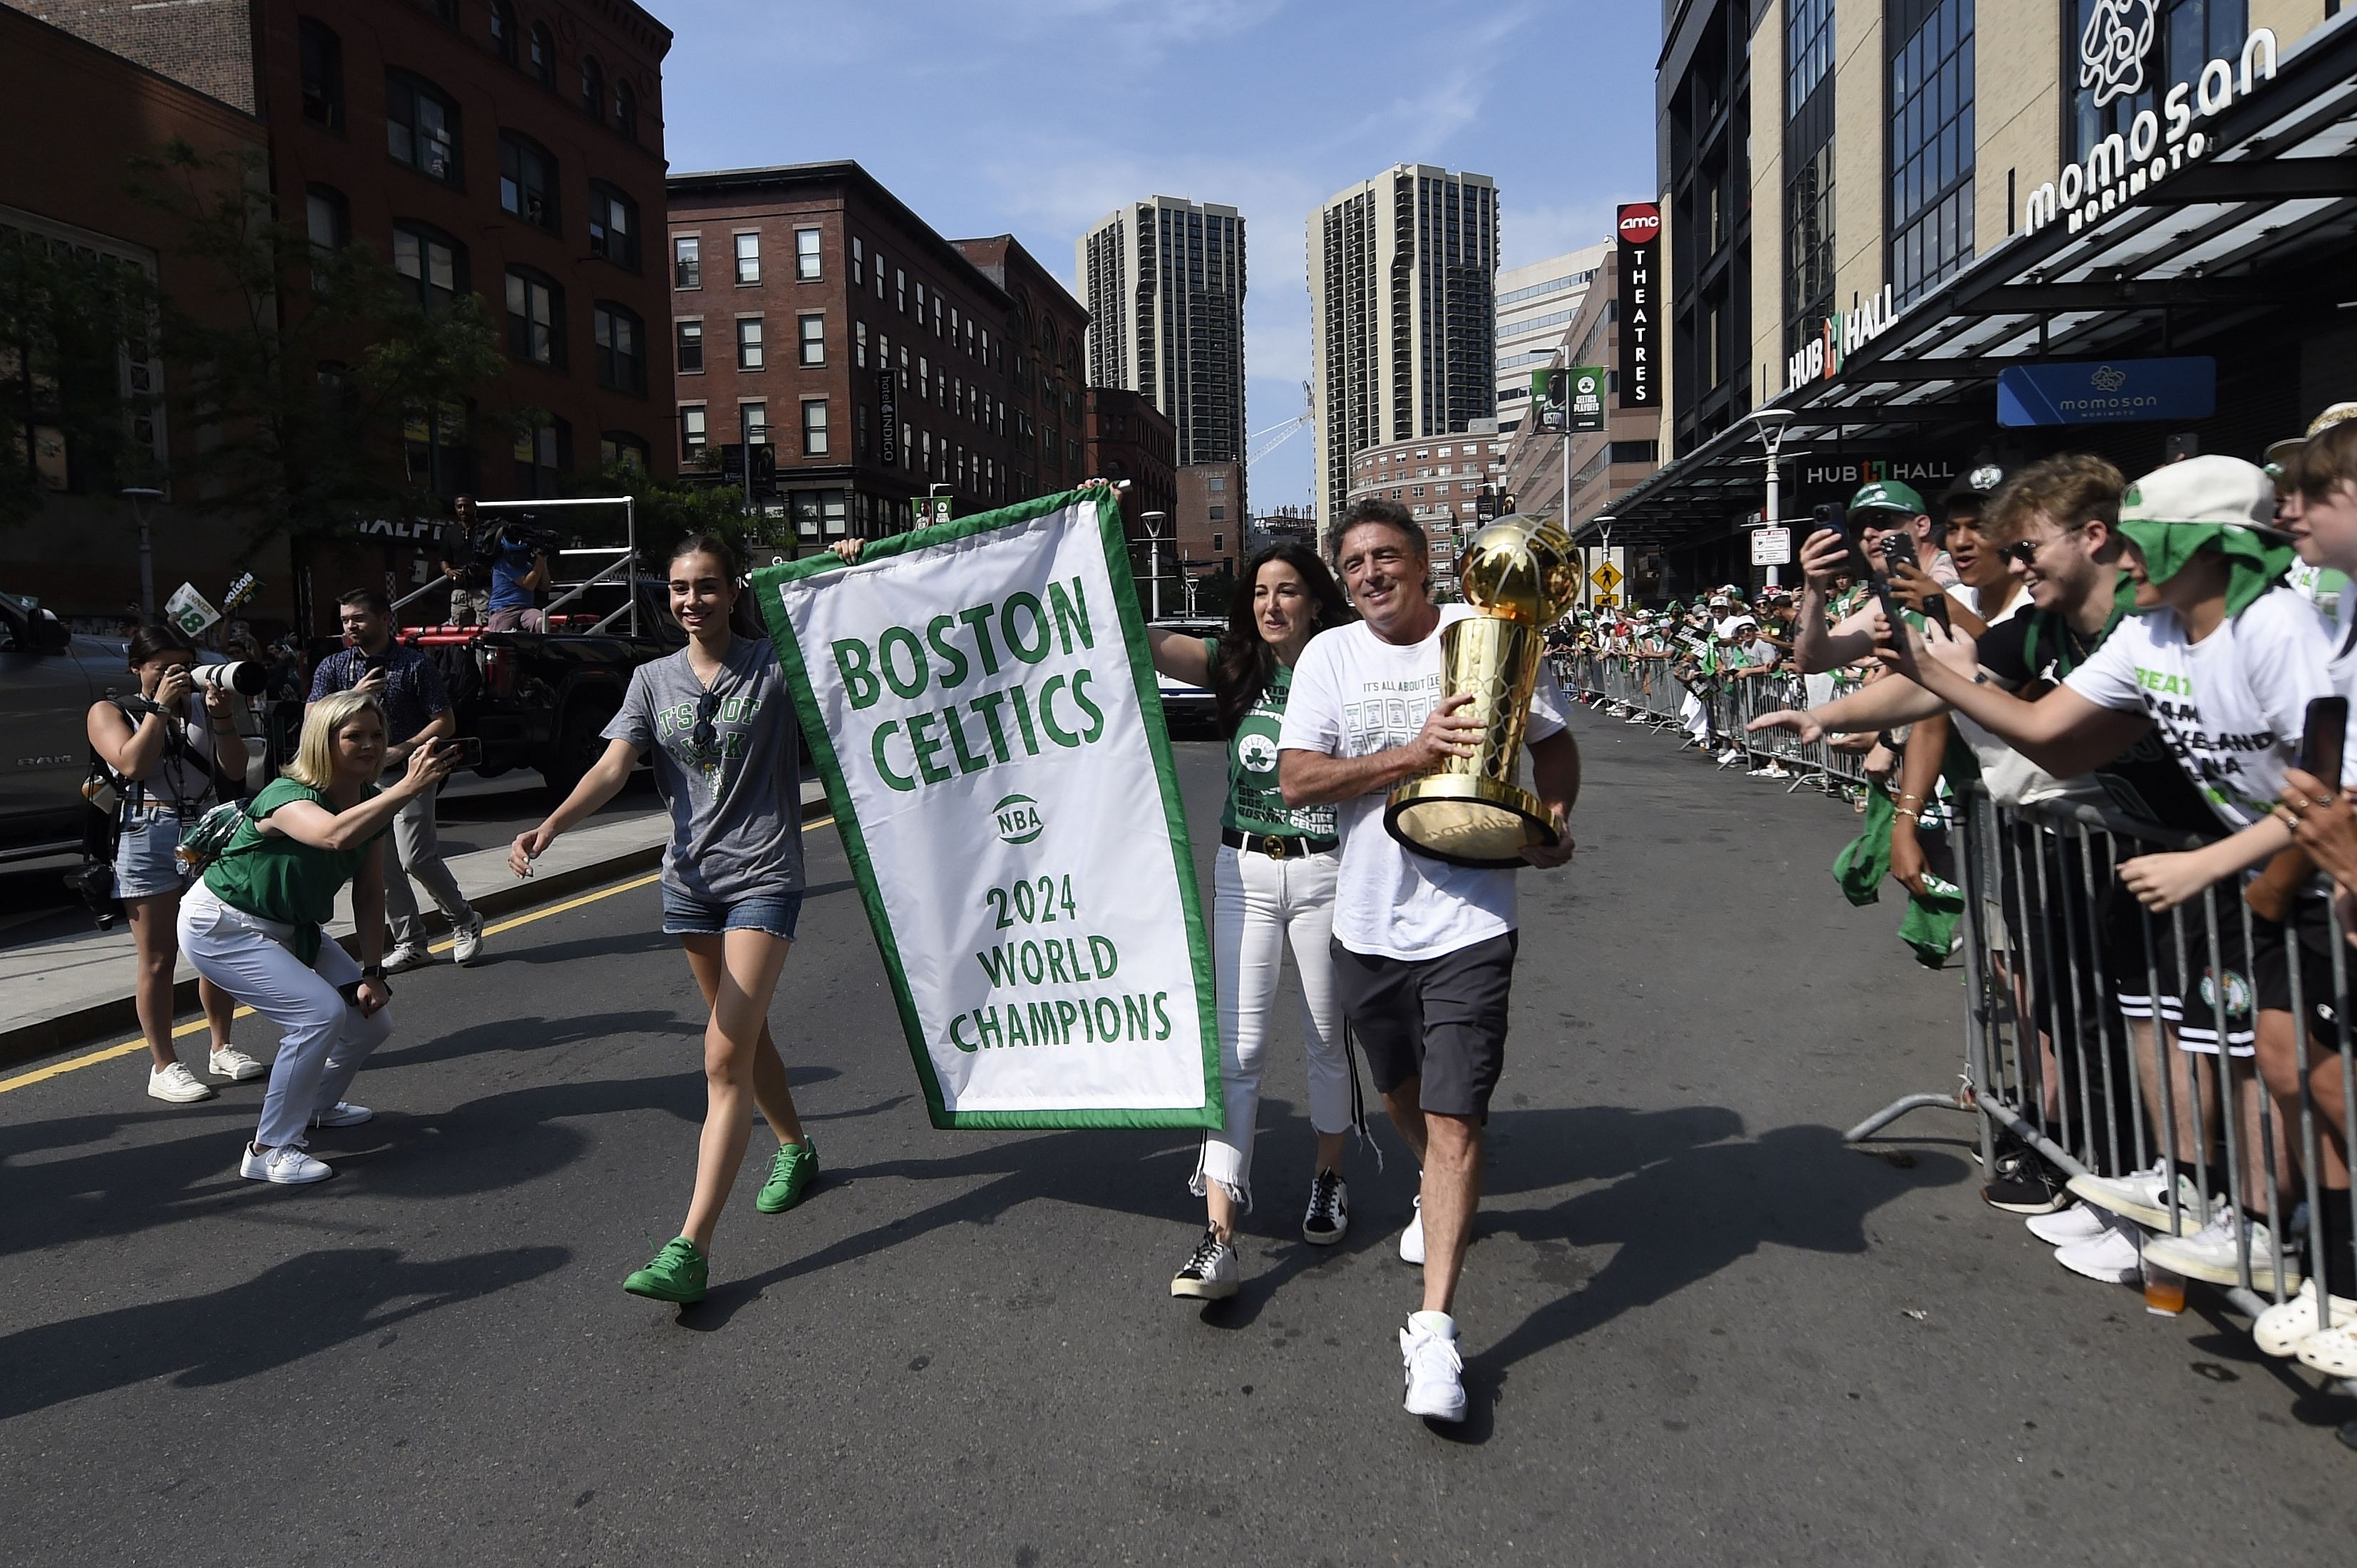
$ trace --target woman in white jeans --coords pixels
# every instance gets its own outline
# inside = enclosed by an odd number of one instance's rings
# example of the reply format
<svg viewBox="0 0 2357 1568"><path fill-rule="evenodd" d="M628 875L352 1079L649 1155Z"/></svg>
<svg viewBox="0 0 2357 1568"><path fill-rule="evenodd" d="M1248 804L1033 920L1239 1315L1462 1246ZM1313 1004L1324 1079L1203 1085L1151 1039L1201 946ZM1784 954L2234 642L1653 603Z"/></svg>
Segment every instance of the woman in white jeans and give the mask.
<svg viewBox="0 0 2357 1568"><path fill-rule="evenodd" d="M436 787L449 772L455 750L437 743L413 751L404 779L386 789L376 787L387 744L383 712L373 696L348 691L310 704L295 762L250 802L235 835L179 907L179 944L199 973L283 1029L256 1133L242 1154L242 1176L291 1186L322 1180L333 1171L305 1151L311 1128L355 1126L373 1112L343 1098L361 1066L392 1032L382 964L385 893L382 839L404 804ZM344 885L351 883L360 955L356 960L322 929Z"/></svg>
<svg viewBox="0 0 2357 1568"><path fill-rule="evenodd" d="M1339 857L1333 807L1287 808L1278 791L1276 739L1294 666L1312 635L1351 618L1351 610L1323 562L1308 547L1286 542L1257 553L1246 564L1224 634L1211 639L1149 628L1157 668L1173 680L1211 689L1229 749L1227 790L1215 875L1214 960L1222 1065L1224 1131L1207 1133L1189 1188L1207 1201L1207 1229L1170 1285L1174 1297L1217 1300L1236 1293L1239 1271L1232 1236L1238 1212L1250 1210L1252 1154L1266 1047L1285 949L1290 944L1301 989L1310 1119L1318 1145L1302 1233L1310 1244L1333 1244L1348 1231L1347 1200L1340 1169L1345 1134L1353 1122L1354 1084L1332 980L1329 947Z"/></svg>

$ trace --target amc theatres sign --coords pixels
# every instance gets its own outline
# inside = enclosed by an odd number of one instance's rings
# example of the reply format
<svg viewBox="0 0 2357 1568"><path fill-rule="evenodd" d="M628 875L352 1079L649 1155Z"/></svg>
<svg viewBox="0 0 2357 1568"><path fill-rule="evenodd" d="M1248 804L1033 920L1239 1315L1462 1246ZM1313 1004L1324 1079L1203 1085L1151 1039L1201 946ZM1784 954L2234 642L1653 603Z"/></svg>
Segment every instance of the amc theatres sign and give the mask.
<svg viewBox="0 0 2357 1568"><path fill-rule="evenodd" d="M1622 204L1617 210L1616 234L1619 320L1615 366L1620 408L1652 410L1659 405L1655 365L1655 303L1659 246L1663 222L1659 208L1652 203Z"/></svg>

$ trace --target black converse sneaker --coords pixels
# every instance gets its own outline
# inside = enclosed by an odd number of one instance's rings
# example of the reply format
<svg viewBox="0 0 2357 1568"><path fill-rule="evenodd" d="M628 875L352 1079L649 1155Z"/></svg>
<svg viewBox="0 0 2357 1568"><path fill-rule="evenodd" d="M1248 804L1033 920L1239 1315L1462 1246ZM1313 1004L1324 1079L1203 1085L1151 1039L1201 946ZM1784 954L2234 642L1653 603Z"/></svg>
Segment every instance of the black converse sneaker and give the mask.
<svg viewBox="0 0 2357 1568"><path fill-rule="evenodd" d="M1347 1187L1338 1170L1323 1169L1316 1173L1302 1227L1304 1240L1314 1245L1331 1245L1343 1239L1348 1230Z"/></svg>
<svg viewBox="0 0 2357 1568"><path fill-rule="evenodd" d="M1983 1199L1991 1207L2011 1213L2029 1215L2051 1213L2065 1208L2070 1200L2064 1186L2032 1150L2018 1144L1996 1154L1989 1182L1983 1188Z"/></svg>
<svg viewBox="0 0 2357 1568"><path fill-rule="evenodd" d="M1229 1243L1222 1240L1214 1230L1208 1228L1185 1265L1172 1279L1170 1292L1173 1297L1200 1299L1222 1299L1233 1295L1238 1289L1239 1271L1235 1251Z"/></svg>

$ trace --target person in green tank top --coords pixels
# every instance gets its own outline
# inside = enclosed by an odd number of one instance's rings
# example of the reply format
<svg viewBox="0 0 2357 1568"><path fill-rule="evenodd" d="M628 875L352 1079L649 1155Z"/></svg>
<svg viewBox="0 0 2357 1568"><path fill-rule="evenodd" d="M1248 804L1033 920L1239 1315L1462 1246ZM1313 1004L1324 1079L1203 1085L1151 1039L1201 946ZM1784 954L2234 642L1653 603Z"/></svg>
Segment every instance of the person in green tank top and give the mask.
<svg viewBox="0 0 2357 1568"><path fill-rule="evenodd" d="M306 1152L310 1129L355 1126L373 1112L343 1098L360 1067L391 1033L390 993L381 962L385 935L384 836L402 807L436 788L452 768L456 747L436 742L412 751L404 777L389 789L376 787L386 750L385 714L372 694L339 692L309 706L294 763L247 804L234 836L179 906L180 947L201 976L282 1027L256 1134L242 1152L241 1174L248 1178L294 1186L325 1179L333 1169ZM345 885L351 884L359 958L323 934Z"/></svg>
<svg viewBox="0 0 2357 1568"><path fill-rule="evenodd" d="M1302 993L1310 1116L1318 1148L1301 1234L1310 1244L1332 1245L1348 1231L1348 1209L1340 1166L1345 1134L1354 1120L1355 1081L1345 1047L1329 952L1338 860L1333 807L1288 808L1277 786L1278 735L1295 665L1313 635L1355 618L1325 564L1305 545L1285 542L1258 552L1245 564L1222 635L1206 639L1163 628L1147 628L1155 664L1168 678L1212 691L1220 730L1227 740L1227 784L1214 883L1215 988L1222 1060L1224 1130L1205 1134L1189 1189L1207 1202L1207 1229L1170 1285L1173 1297L1217 1300L1235 1294L1240 1272L1232 1238L1237 1214L1251 1208L1250 1166L1265 1049L1285 949L1290 942Z"/></svg>

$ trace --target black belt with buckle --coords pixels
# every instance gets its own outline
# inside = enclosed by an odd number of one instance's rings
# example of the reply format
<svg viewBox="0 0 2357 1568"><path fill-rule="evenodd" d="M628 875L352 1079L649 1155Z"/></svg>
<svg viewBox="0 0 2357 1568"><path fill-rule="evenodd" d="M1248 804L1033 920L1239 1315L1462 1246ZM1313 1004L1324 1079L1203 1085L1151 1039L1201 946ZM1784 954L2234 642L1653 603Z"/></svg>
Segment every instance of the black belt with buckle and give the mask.
<svg viewBox="0 0 2357 1568"><path fill-rule="evenodd" d="M1255 851L1274 859L1279 860L1330 852L1339 847L1339 837L1315 838L1297 835L1265 833L1249 833L1223 827L1221 840L1225 846L1242 851Z"/></svg>

